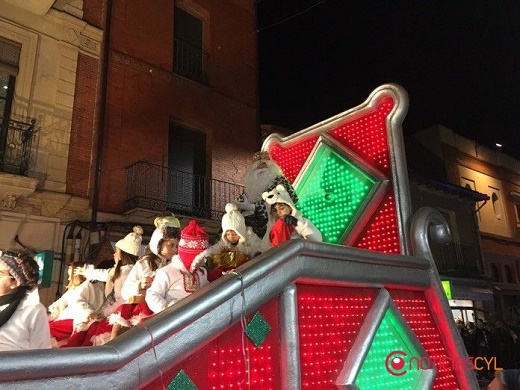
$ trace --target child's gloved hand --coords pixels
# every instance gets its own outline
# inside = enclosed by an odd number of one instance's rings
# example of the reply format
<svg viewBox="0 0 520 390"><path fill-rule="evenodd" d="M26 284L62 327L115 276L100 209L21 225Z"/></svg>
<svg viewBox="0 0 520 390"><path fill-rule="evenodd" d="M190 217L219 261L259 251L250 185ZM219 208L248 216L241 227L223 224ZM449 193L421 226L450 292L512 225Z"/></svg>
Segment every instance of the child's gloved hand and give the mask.
<svg viewBox="0 0 520 390"><path fill-rule="evenodd" d="M298 219L291 215L285 215L284 217L284 221L287 225L292 226L290 225L296 226L298 221L296 220Z"/></svg>

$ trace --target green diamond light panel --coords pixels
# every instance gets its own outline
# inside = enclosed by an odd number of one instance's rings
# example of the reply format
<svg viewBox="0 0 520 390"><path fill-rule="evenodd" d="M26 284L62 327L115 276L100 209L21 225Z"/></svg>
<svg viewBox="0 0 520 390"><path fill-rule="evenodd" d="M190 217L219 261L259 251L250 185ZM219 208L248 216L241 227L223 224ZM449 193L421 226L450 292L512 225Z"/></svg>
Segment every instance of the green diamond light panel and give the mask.
<svg viewBox="0 0 520 390"><path fill-rule="evenodd" d="M255 314L247 326L245 332L248 337L254 344L257 347L261 346L264 342L267 336L271 329L270 325L267 322L260 312L256 312Z"/></svg>
<svg viewBox="0 0 520 390"><path fill-rule="evenodd" d="M421 355L412 345L405 331L397 321L392 311L388 309L376 333L367 355L364 361L355 383L361 389L382 389L381 384L384 383L384 387L390 389L415 389L420 388L421 372L417 370L411 370L402 375L393 375L388 371L395 368L399 369L399 363L405 363L401 370L395 370L400 374L407 370L408 360L403 361L400 354L395 353L395 358L401 360L393 362L386 360L392 352L401 351L406 353L407 357L417 357ZM395 367L391 367L394 363Z"/></svg>
<svg viewBox="0 0 520 390"><path fill-rule="evenodd" d="M174 378L171 383L170 383L166 389L167 390L195 390L199 389L197 387L189 377L184 370L181 370Z"/></svg>
<svg viewBox="0 0 520 390"><path fill-rule="evenodd" d="M320 143L314 153L314 157L306 167L297 185L296 190L300 198L298 205L299 210L310 219L322 233L324 242L333 243L343 243L344 238L376 187L377 180L355 165L344 156L340 154L324 143Z"/></svg>
<svg viewBox="0 0 520 390"><path fill-rule="evenodd" d="M424 348L415 334L407 323L386 289L381 289L377 297L364 320L360 330L336 380L336 387L348 389L353 388L366 390L379 389L396 389L405 390L430 389L437 371L434 366L420 364L419 362L429 362L430 359Z"/></svg>

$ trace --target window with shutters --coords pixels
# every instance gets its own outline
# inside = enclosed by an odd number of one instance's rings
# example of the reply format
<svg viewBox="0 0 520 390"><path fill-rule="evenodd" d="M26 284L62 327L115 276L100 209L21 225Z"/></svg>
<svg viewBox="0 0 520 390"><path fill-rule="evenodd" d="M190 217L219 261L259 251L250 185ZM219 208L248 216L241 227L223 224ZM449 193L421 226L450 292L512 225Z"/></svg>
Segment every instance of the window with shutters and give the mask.
<svg viewBox="0 0 520 390"><path fill-rule="evenodd" d="M13 119L11 113L14 98L16 78L19 72L19 60L22 47L21 44L0 37L0 171L24 175L28 172L31 159L31 147L35 130L35 120L33 119L28 123Z"/></svg>
<svg viewBox="0 0 520 390"><path fill-rule="evenodd" d="M5 129L9 120L14 93L14 87L18 70L18 64L20 55L21 45L0 37L0 116L2 125L2 129ZM1 145L3 150L3 145Z"/></svg>
<svg viewBox="0 0 520 390"><path fill-rule="evenodd" d="M206 169L207 164L206 137L205 133L186 128L171 120L170 124L169 139L169 151L168 166L169 170L168 187L168 201L170 210L177 213L181 213L189 215L208 217L208 211L211 210L211 180L208 180Z"/></svg>

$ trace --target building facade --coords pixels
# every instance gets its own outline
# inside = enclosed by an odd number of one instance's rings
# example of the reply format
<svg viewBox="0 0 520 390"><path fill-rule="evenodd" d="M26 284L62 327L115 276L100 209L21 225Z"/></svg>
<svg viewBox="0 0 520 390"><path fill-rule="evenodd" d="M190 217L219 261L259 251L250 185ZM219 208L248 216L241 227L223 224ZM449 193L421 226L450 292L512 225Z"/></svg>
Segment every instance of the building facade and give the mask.
<svg viewBox="0 0 520 390"><path fill-rule="evenodd" d="M53 285L40 291L43 302L52 301L63 283L65 264L72 260L100 261L111 256L109 243L129 232L134 224L142 224L146 234L152 233L154 216L173 212L184 221L195 217L213 234L218 230L225 203L238 196L243 175L252 155L260 146L258 129L256 19L254 0L211 1L207 0L114 1L100 0L0 0L0 102L2 165L0 169L0 248L26 248L36 251L51 250L55 253Z"/></svg>
<svg viewBox="0 0 520 390"><path fill-rule="evenodd" d="M448 224L451 234L451 242L444 245L432 243L432 250L435 262L448 298L454 319L475 323L477 319L489 320L489 313L494 313L494 303L492 290L489 281L484 275L483 257L476 215L478 208L489 199L487 195L448 183L424 178L411 173L410 182L410 189L413 208L414 212L423 207L432 206L441 213Z"/></svg>
<svg viewBox="0 0 520 390"><path fill-rule="evenodd" d="M82 56L96 63L100 62L102 35L102 30L84 20L83 1L29 1L7 0L0 2L0 81L1 154L0 193L0 248L19 248L23 246L36 250L53 250L58 252L62 240L63 224L77 219L84 220L88 218L89 200L87 196L76 196L67 189L68 159L76 157L68 153L74 118L77 71ZM42 300L51 300L56 291L52 289L42 289Z"/></svg>
<svg viewBox="0 0 520 390"><path fill-rule="evenodd" d="M465 138L442 126L436 126L414 134L414 138L426 148L433 152L443 162L442 168L447 182L488 196L489 200L481 203L476 210L483 260L483 272L492 285L496 317L511 321L519 320L520 287L520 161L491 148L485 147Z"/></svg>
<svg viewBox="0 0 520 390"><path fill-rule="evenodd" d="M99 199L96 212L127 214L140 209L158 209L195 214L202 209L218 212L225 204L213 205L215 185L204 182L204 178L239 184L252 155L259 147L257 117L256 21L254 1L161 1L151 2L141 0L131 2L113 1L107 26L109 46L102 76L106 81L104 112L100 112L99 141L102 145L100 158L94 162L86 158L69 163L68 187L77 195L82 196L93 192ZM71 136L71 147L80 149L84 143L81 131ZM91 75L83 72L77 83L89 84ZM75 173L88 171L80 181ZM99 172L99 181L94 180Z"/></svg>

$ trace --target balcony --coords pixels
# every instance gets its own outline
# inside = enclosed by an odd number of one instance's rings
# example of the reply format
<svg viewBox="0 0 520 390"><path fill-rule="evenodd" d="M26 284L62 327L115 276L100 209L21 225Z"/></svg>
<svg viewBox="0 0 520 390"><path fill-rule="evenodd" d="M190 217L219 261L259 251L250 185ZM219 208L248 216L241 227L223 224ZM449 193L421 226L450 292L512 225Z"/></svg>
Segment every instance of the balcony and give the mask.
<svg viewBox="0 0 520 390"><path fill-rule="evenodd" d="M482 257L478 247L463 245L454 243L450 243L447 245L440 245L432 244L431 248L434 259L438 269L439 273L447 276L470 277L478 277L483 275L481 271L482 267Z"/></svg>
<svg viewBox="0 0 520 390"><path fill-rule="evenodd" d="M0 117L0 170L3 172L16 174L25 176L29 168L31 157L31 148L34 137L36 133L35 128L36 119L32 119L29 123L8 119L7 121Z"/></svg>
<svg viewBox="0 0 520 390"><path fill-rule="evenodd" d="M209 81L205 71L209 55L201 49L201 48L187 42L176 38L174 45L174 72L180 75L209 86Z"/></svg>
<svg viewBox="0 0 520 390"><path fill-rule="evenodd" d="M196 217L214 220L220 220L225 212L225 205L241 194L243 187L239 185L181 171L145 162L140 161L127 168L127 198L124 204L126 212L136 209L145 209L163 212L170 211L180 216Z"/></svg>

